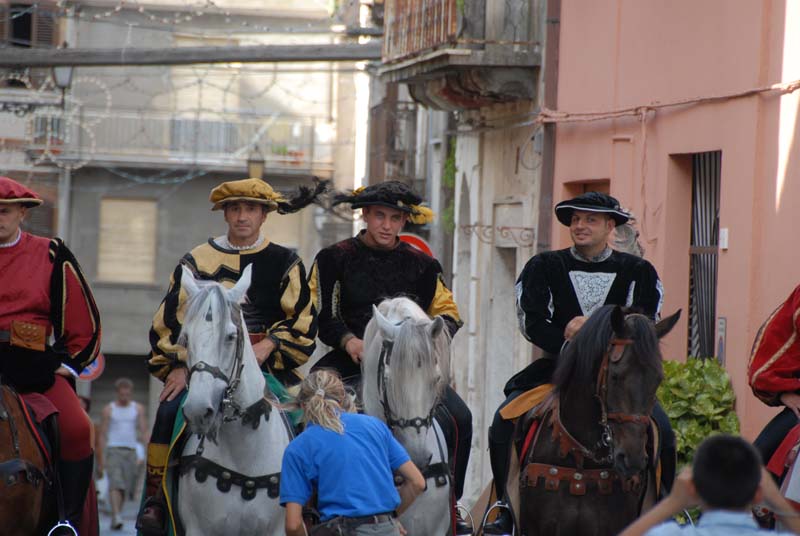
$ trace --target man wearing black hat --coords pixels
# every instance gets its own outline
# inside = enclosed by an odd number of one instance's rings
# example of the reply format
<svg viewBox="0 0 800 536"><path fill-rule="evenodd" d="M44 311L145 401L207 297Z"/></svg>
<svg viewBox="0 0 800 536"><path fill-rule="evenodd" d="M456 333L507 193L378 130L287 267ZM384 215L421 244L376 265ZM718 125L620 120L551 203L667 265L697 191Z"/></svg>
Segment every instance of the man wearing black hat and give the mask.
<svg viewBox="0 0 800 536"><path fill-rule="evenodd" d="M432 222L433 214L428 208L420 206L422 199L406 185L397 181L387 181L338 196L334 203L350 203L353 209L361 208L366 228L353 238L347 239L321 250L316 257L309 276L309 284L318 314L319 338L333 349L318 362L314 368L334 368L348 384L356 384L360 378L364 331L372 315L372 307L387 298L403 295L413 300L430 316L442 316L451 337L462 325L452 294L444 283L441 266L437 260L399 240L398 235L408 220L418 224ZM454 491L458 499L462 492L471 443L472 426L470 409L449 385L443 394L442 403L450 417L437 413L437 419L447 431L455 424L455 459ZM470 534L471 530L463 521L457 520L457 534Z"/></svg>
<svg viewBox="0 0 800 536"><path fill-rule="evenodd" d="M517 312L520 329L526 338L544 351L544 356L513 376L504 389L507 399L498 410L489 431L490 455L498 499L504 497L513 424L499 413L511 400L537 386L548 383L555 368L555 361L565 343L574 336L589 316L603 305L612 304L635 307L655 321L659 316L663 299L663 287L653 266L643 258L611 249L608 245L609 236L616 226L629 222L630 215L621 209L616 199L603 193L589 192L556 205L555 214L560 223L570 228L573 246L565 249L540 253L529 260L516 282ZM662 479L669 488L674 477L674 440L667 416L657 404L654 415L662 432ZM498 521L486 527L485 534L510 534L511 520L507 512L501 510Z"/></svg>

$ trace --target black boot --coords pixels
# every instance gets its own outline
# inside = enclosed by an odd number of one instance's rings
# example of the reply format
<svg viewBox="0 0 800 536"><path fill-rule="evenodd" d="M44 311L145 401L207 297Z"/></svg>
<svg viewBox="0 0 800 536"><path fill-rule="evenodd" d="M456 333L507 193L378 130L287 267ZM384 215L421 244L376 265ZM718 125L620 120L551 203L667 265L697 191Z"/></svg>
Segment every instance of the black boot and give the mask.
<svg viewBox="0 0 800 536"><path fill-rule="evenodd" d="M496 517L495 521L486 524L483 529L483 534L488 535L496 535L511 536L513 529L513 521L510 513L507 508L499 508L497 517Z"/></svg>
<svg viewBox="0 0 800 536"><path fill-rule="evenodd" d="M161 536L167 534L167 507L162 488L162 482L165 470L169 445L150 442L148 446L145 482L145 499L136 521L135 527L145 536Z"/></svg>
<svg viewBox="0 0 800 536"><path fill-rule="evenodd" d="M59 460L58 465L61 486L63 493L65 515L68 521L77 529L79 525L91 478L92 478L94 457L93 454L79 461L71 461Z"/></svg>

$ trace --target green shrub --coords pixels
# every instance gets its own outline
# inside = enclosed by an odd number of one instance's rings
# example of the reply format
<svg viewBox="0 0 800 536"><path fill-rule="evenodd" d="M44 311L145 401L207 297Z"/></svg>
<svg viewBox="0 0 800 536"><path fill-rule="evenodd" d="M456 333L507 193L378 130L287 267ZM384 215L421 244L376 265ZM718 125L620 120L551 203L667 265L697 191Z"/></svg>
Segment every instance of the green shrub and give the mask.
<svg viewBox="0 0 800 536"><path fill-rule="evenodd" d="M735 397L728 374L715 358L704 359L689 357L685 363L674 361L664 361L665 378L658 390L658 398L670 419L676 436L678 468L691 464L696 448L706 437L718 433L738 434L740 429L738 418L735 412Z"/></svg>

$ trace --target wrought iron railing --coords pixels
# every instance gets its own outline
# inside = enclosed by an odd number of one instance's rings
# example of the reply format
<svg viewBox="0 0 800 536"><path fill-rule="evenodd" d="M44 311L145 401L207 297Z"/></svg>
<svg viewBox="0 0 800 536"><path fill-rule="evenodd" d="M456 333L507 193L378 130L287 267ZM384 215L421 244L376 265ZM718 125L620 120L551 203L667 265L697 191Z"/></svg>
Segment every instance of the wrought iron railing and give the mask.
<svg viewBox="0 0 800 536"><path fill-rule="evenodd" d="M386 4L386 14L384 31L383 58L386 62L400 60L420 52L456 42L458 27L458 0L388 0Z"/></svg>
<svg viewBox="0 0 800 536"><path fill-rule="evenodd" d="M329 129L327 124L315 118L282 116L278 114L258 116L250 115L218 114L204 116L152 111L112 111L84 109L62 112L54 110L53 115L39 114L32 118L32 150L48 148L64 155L72 154L87 162L93 160L123 162L185 163L241 167L256 149L263 157L267 168L307 170L328 169L332 166L333 143L322 134Z"/></svg>

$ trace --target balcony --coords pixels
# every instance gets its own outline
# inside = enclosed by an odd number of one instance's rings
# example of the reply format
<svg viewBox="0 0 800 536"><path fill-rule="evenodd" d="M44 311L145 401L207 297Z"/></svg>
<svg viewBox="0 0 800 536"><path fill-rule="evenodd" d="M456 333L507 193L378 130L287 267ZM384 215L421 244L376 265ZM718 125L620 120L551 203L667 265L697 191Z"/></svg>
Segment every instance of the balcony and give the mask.
<svg viewBox="0 0 800 536"><path fill-rule="evenodd" d="M541 66L541 39L543 28L544 4L538 0L386 0L383 54L379 72L385 81L407 83L414 99L431 108L449 111L475 108L498 103L535 98L537 82L536 70Z"/></svg>
<svg viewBox="0 0 800 536"><path fill-rule="evenodd" d="M196 167L226 171L244 170L249 156L256 146L265 160L265 168L268 172L282 174L315 174L326 176L332 173L333 148L335 141L331 138L332 126L324 120L305 117L289 117L276 114L262 116L219 113L207 118L166 112L79 109L60 114L55 109L52 116L41 113L32 118L32 135L26 149L31 158L42 160L41 155L81 164L162 169Z"/></svg>

